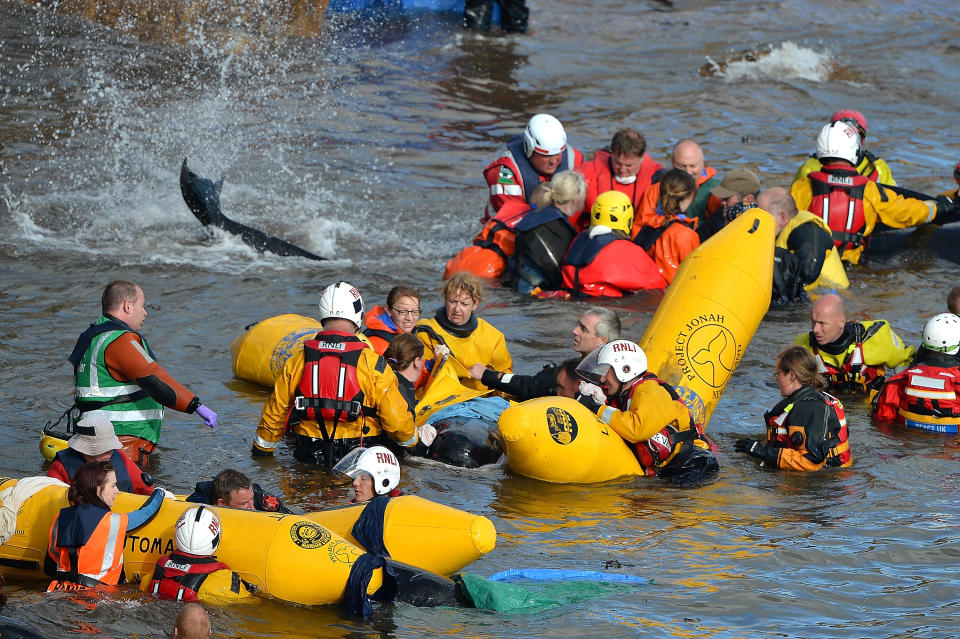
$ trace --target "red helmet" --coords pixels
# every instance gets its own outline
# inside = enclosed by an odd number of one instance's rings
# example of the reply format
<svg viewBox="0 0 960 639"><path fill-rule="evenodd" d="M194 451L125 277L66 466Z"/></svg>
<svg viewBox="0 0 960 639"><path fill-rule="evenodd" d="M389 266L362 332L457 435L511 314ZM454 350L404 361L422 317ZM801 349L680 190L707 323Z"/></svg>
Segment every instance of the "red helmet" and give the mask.
<svg viewBox="0 0 960 639"><path fill-rule="evenodd" d="M835 112L831 117L830 122L842 121L856 127L861 138L861 140L865 140L866 136L867 128L865 117L859 111L847 109L842 109Z"/></svg>

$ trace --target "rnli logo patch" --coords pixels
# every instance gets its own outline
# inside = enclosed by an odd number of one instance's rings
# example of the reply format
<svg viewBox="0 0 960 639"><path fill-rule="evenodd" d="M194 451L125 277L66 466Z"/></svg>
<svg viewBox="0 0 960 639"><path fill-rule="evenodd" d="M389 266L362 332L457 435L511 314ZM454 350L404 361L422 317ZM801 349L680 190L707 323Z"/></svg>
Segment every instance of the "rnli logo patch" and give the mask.
<svg viewBox="0 0 960 639"><path fill-rule="evenodd" d="M706 417L706 410L705 403L699 395L691 389L685 386L677 386L676 390L681 399L690 411L695 423L703 424Z"/></svg>
<svg viewBox="0 0 960 639"><path fill-rule="evenodd" d="M271 371L275 377L279 376L286 362L290 357L294 351L302 348L303 342L315 335L319 329L315 326L307 328L300 329L283 337L274 349L271 356L270 365Z"/></svg>
<svg viewBox="0 0 960 639"><path fill-rule="evenodd" d="M568 445L576 439L578 431L577 423L569 412L557 407L549 407L546 412L548 430L553 440L562 445Z"/></svg>
<svg viewBox="0 0 960 639"><path fill-rule="evenodd" d="M738 343L733 333L725 326L725 315L718 313L706 313L693 317L685 322L675 339L674 354L683 380L692 382L698 379L709 387L716 389L722 388L734 370L742 354L743 346ZM719 398L719 390L715 396Z"/></svg>
<svg viewBox="0 0 960 639"><path fill-rule="evenodd" d="M290 531L291 538L296 545L305 549L316 549L328 543L331 538L331 534L328 530L309 521L298 521L291 526Z"/></svg>

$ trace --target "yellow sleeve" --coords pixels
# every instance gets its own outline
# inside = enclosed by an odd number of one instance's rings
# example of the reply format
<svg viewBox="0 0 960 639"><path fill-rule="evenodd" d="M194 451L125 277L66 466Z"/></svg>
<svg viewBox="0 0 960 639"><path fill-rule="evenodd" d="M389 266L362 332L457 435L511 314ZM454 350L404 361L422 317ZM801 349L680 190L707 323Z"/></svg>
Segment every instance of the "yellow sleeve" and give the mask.
<svg viewBox="0 0 960 639"><path fill-rule="evenodd" d="M877 158L873 163L878 172L878 183L885 184L896 186L896 183L892 175L891 169L886 161L881 158Z"/></svg>
<svg viewBox="0 0 960 639"><path fill-rule="evenodd" d="M804 162L798 169L793 179L794 182L805 180L810 173L822 169L822 164L818 158L810 156Z"/></svg>
<svg viewBox="0 0 960 639"><path fill-rule="evenodd" d="M936 214L936 203L928 201L906 198L888 189L884 189L886 201L881 196L880 189L884 188L872 182L867 182L864 193L865 209L873 209L877 218L887 226L894 228L904 228L927 223L932 221ZM876 221L867 217L867 231L870 232Z"/></svg>
<svg viewBox="0 0 960 639"><path fill-rule="evenodd" d="M254 446L264 452L272 452L283 437L293 397L303 371L304 363L304 353L302 348L290 356L280 374L275 381L273 392L264 407L258 427Z"/></svg>
<svg viewBox="0 0 960 639"><path fill-rule="evenodd" d="M812 202L812 190L809 178L805 177L804 178L795 180L790 187L790 193L793 196L799 211L808 211Z"/></svg>
<svg viewBox="0 0 960 639"><path fill-rule="evenodd" d="M629 410L621 411L609 406L601 406L597 414L601 421L605 422L625 440L632 443L643 442L680 417L680 410L686 410L658 383L652 380L639 383L634 389Z"/></svg>
<svg viewBox="0 0 960 639"><path fill-rule="evenodd" d="M909 364L914 354L914 346L906 345L892 329L888 323L883 320L883 326L863 344L864 360L867 364L880 365L888 369L896 369Z"/></svg>
<svg viewBox="0 0 960 639"><path fill-rule="evenodd" d="M199 601L222 604L240 601L250 598L255 594L250 591L237 573L229 570L218 570L209 574L203 581L197 594Z"/></svg>
<svg viewBox="0 0 960 639"><path fill-rule="evenodd" d="M358 380L364 393L365 403L376 408L383 432L401 446L409 448L419 443L415 424L406 401L400 392L396 375L383 359L370 349L364 351L358 362Z"/></svg>

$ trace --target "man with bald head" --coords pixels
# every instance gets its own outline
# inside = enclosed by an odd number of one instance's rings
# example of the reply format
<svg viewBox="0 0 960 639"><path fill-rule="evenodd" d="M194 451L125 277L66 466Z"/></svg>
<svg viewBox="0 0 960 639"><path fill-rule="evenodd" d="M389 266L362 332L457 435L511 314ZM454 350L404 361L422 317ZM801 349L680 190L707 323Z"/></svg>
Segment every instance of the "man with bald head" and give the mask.
<svg viewBox="0 0 960 639"><path fill-rule="evenodd" d="M194 603L188 603L181 609L176 618L173 636L176 639L208 639L213 636L208 615L204 608L198 604Z"/></svg>
<svg viewBox="0 0 960 639"><path fill-rule="evenodd" d="M829 228L823 220L807 211L799 212L791 194L785 188L773 187L761 192L757 197L757 205L771 214L775 220L776 229L773 300L777 303L786 303L804 298L803 291L811 291L815 289L834 290L846 289L849 285L840 257L835 248Z"/></svg>
<svg viewBox="0 0 960 639"><path fill-rule="evenodd" d="M885 320L847 321L844 303L837 294L828 294L816 301L812 308L811 331L798 336L794 343L809 348L817 358L821 373L827 379L830 393L845 392L870 394L884 385L886 368L893 373L909 364L914 354L914 347L905 345Z"/></svg>
<svg viewBox="0 0 960 639"><path fill-rule="evenodd" d="M699 218L698 226L702 224L706 218L719 208L719 201L709 203L711 190L720 184L716 170L706 165L703 151L699 144L691 139L687 138L676 143L671 156L671 161L673 168L681 169L690 174L696 180L697 188L693 201L685 212L688 218L695 217Z"/></svg>

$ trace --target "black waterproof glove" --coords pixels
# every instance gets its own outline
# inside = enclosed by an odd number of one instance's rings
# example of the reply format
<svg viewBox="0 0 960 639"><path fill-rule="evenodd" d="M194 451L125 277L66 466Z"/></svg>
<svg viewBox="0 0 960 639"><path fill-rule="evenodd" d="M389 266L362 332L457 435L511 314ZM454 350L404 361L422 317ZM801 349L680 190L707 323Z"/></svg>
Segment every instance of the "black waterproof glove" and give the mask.
<svg viewBox="0 0 960 639"><path fill-rule="evenodd" d="M734 445L734 451L748 454L762 461L766 460L768 452L768 446L754 439L744 438L736 441Z"/></svg>
<svg viewBox="0 0 960 639"><path fill-rule="evenodd" d="M596 414L599 409L603 404L596 401L592 396L588 395L578 394L576 400L591 411L592 413Z"/></svg>
<svg viewBox="0 0 960 639"><path fill-rule="evenodd" d="M939 226L952 223L960 220L960 204L946 196L938 196L935 201L937 209L933 223Z"/></svg>

